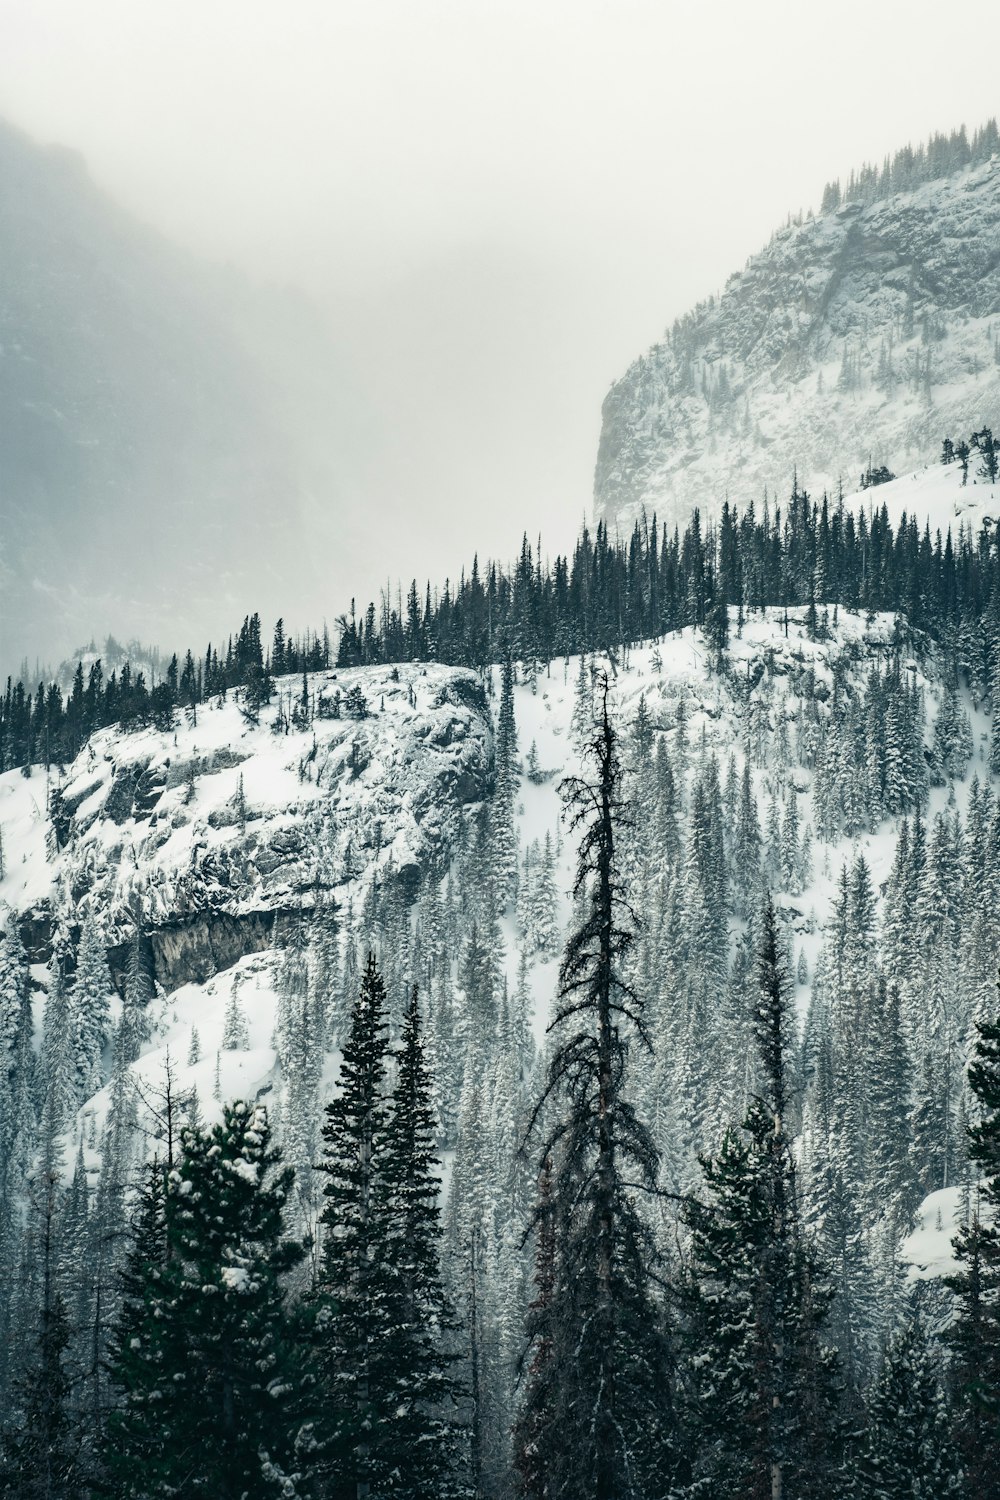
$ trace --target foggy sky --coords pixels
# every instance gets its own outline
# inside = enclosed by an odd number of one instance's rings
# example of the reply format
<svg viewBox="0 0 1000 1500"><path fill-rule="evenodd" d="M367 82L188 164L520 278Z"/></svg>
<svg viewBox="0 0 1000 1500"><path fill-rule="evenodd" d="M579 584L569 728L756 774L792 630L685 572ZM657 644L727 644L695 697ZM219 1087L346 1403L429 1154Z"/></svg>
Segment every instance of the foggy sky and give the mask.
<svg viewBox="0 0 1000 1500"><path fill-rule="evenodd" d="M0 113L41 139L75 146L110 194L177 242L266 278L299 285L322 304L368 417L344 468L354 524L373 549L331 566L331 599L298 601L308 623L339 610L350 587L364 598L387 577L454 574L473 552L513 555L522 531L543 532L548 551L567 546L589 507L602 399L611 381L697 299L715 291L791 212L817 205L824 181L939 129L977 125L997 110L994 58L1000 33L995 3L880 3L724 5L412 0L53 0L0 0Z"/></svg>

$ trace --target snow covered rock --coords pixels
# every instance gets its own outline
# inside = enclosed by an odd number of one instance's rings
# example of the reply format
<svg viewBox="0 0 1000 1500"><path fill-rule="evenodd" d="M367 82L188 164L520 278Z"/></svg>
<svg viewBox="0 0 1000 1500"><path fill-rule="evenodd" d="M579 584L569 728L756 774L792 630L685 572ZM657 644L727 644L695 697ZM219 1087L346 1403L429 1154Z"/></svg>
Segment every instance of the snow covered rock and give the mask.
<svg viewBox="0 0 1000 1500"><path fill-rule="evenodd" d="M47 789L48 820L39 772L5 776L3 813L8 871L0 896L22 914L24 936L33 960L45 960L53 924L74 925L82 909L98 909L119 979L137 912L150 948L155 977L167 992L204 979L271 943L274 926L314 904L316 893L388 870L412 899L426 870L442 864L465 807L487 796L494 775L491 715L478 678L461 669L417 665L315 674L310 683L313 709L308 727L296 727L288 705L298 702L302 679L279 680L277 698L253 725L234 701L214 703L172 729L104 730L94 735L62 778L54 773ZM355 686L367 704L366 717L350 718L341 706Z"/></svg>
<svg viewBox="0 0 1000 1500"><path fill-rule="evenodd" d="M965 437L983 425L1000 426L1000 298L1000 158L865 206L855 202L777 233L769 246L730 279L721 297L700 305L631 366L606 396L595 476L595 514L612 525L633 520L643 510L682 527L695 506L716 515L725 497L742 508L761 501L765 486L782 497L790 486L792 463L809 490L853 488L870 461L898 473L936 456L944 436Z"/></svg>

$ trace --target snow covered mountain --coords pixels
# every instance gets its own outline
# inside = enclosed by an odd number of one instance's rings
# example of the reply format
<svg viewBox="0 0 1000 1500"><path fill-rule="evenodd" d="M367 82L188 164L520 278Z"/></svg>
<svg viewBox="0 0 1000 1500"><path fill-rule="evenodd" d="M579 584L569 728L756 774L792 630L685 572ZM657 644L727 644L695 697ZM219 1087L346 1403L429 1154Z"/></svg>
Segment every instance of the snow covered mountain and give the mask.
<svg viewBox="0 0 1000 1500"><path fill-rule="evenodd" d="M361 947L373 941L380 950L397 1015L410 982L425 985L440 1079L441 1113L447 1150L462 1150L459 1104L470 1083L466 1050L475 1000L467 957L476 924L494 922L481 842L495 794L493 705L500 691L499 669L487 683L465 669L414 663L311 674L304 700L301 678L279 678L276 695L255 724L232 697L177 716L172 729L98 731L64 771L29 768L0 775L1 907L31 960L41 1031L56 953L70 984L86 927L97 928L119 995L138 943L154 986L136 1077L151 1089L170 1055L181 1087L195 1087L209 1116L234 1094L288 1093L280 1039L289 947L304 943L310 974L335 972L325 1058L313 1084L329 1088ZM895 619L827 609L818 639L809 636L805 610L770 609L733 629L725 671L717 671L704 633L691 627L633 651L614 667L613 702L646 828L634 858L645 926L642 963L658 968L671 923L693 923L698 809L713 785L725 809L723 836L732 887L720 931L723 992L739 953L752 895L736 844L743 773L760 833L756 858L779 898L806 1031L828 1001L838 901L861 856L872 888L871 949L887 954L893 940L891 905L903 810L922 805L925 827L963 815L973 797L973 819L991 815L972 779L988 786L991 742L987 704L955 691L948 654L918 637L899 661ZM571 920L572 849L560 825L559 780L579 767L579 732L594 662L574 658L525 672L513 691L519 754L514 804L518 879L494 927L494 984L516 999L535 1044L543 1046L562 943ZM705 979L696 953L648 980L660 1059L650 1080L668 1172L678 1186L689 1182L694 1156L734 1104L716 1017L687 1015L680 997ZM894 524L905 514L929 518L932 529L972 531L999 514L996 490L961 485L956 469L936 466L878 488ZM686 1028L703 1024L719 1073L698 1139L663 1102L683 1094L694 1043ZM903 681L916 739L909 791L886 792L887 716ZM66 1122L68 1150L83 1139L90 1173L99 1171L110 1053L105 1051L103 1085ZM915 1235L906 1253L924 1266L946 1255L947 1240ZM906 1033L919 1052L931 1022L914 987ZM975 993L953 999L948 1028L964 1037ZM335 912L335 956L321 956L323 920ZM238 1046L230 1026L235 994L246 1023ZM869 775L882 785L873 803Z"/></svg>
<svg viewBox="0 0 1000 1500"><path fill-rule="evenodd" d="M878 517L834 513L838 566L856 556L870 578L890 520L911 588L922 593L926 630L875 604L858 611L802 590L791 604L758 603L753 589L720 615L581 657L549 652L477 671L416 659L256 679L93 732L66 766L26 764L0 774L0 1225L0 1268L31 1264L22 1208L44 1179L65 1205L61 1275L78 1309L69 1356L97 1382L122 1222L145 1160L165 1154L178 1120L215 1126L234 1099L264 1105L294 1176L286 1227L321 1244L323 1108L338 1096L346 1038L360 1036L359 982L370 952L385 982L389 1043L405 1035L404 1011L416 985L434 1088L427 1121L441 1162L442 1267L454 1304L467 1311L479 1382L474 1402L484 1494L506 1500L532 1262L523 1235L535 1197L534 1168L521 1147L540 1092L566 939L581 932L574 833L562 817L561 778L579 773L604 673L633 816L615 820L616 865L639 922L621 969L641 1002L652 1049L629 1052L629 1098L648 1125L662 1198L649 1213L651 1227L673 1246L688 1230L675 1205L705 1191L704 1158L760 1104L761 924L772 932L788 1018L786 1120L802 1217L832 1293L827 1335L849 1391L869 1391L915 1286L933 1337L952 1317L953 1233L968 1226L977 1185L963 1142L971 1098L965 1068L977 1022L995 1013L1000 889L1000 691L994 585L997 488L962 483L959 465L933 465L865 493ZM789 567L802 503L768 549ZM763 532L742 533L747 575Z"/></svg>
<svg viewBox="0 0 1000 1500"><path fill-rule="evenodd" d="M899 473L935 458L944 436L1000 422L1000 157L872 202L852 201L782 230L728 282L724 291L680 320L612 386L604 402L594 488L596 515L611 525L627 525L643 511L683 527L694 507L716 516L725 497L742 508L790 488L792 464L809 492L852 490L870 461Z"/></svg>

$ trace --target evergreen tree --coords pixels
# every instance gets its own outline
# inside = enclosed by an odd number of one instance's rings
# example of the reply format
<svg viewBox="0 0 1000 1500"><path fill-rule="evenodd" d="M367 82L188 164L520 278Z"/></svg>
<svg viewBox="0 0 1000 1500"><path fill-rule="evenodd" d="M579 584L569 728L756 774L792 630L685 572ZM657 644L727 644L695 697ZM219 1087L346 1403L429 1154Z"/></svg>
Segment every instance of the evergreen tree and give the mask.
<svg viewBox="0 0 1000 1500"><path fill-rule="evenodd" d="M543 1476L548 1496L621 1500L665 1493L674 1467L667 1346L653 1288L654 1245L648 1223L635 1194L653 1192L659 1167L655 1144L627 1098L628 1037L649 1048L640 1000L623 969L634 940L635 918L622 885L616 839L627 818L616 732L611 721L607 678L602 681L600 715L586 748L595 779L570 778L563 784L573 829L581 831L575 894L583 909L583 922L570 936L562 963L548 1082L536 1118L544 1106L556 1115L547 1132L541 1159L554 1161L551 1208L541 1200L537 1210L550 1220L556 1283L544 1315L529 1322L529 1361L533 1374L524 1397L526 1412L552 1411L559 1439L545 1455L552 1468ZM536 1467L539 1458L524 1449L533 1440L531 1418L520 1422L519 1470ZM537 1357L551 1339L551 1356Z"/></svg>
<svg viewBox="0 0 1000 1500"><path fill-rule="evenodd" d="M243 1050L249 1046L249 1028L240 1003L237 976L234 976L224 1018L222 1045L223 1050Z"/></svg>
<svg viewBox="0 0 1000 1500"><path fill-rule="evenodd" d="M148 1036L148 1019L147 1012L153 993L153 987L147 963L140 924L137 918L129 950L124 999L116 1045L120 1051L122 1061L127 1067L139 1059L142 1044Z"/></svg>
<svg viewBox="0 0 1000 1500"><path fill-rule="evenodd" d="M384 1173L388 1123L386 1088L388 1041L385 988L373 953L369 953L343 1052L339 1094L327 1105L322 1133L324 1148L320 1166L326 1177L321 1222L324 1233L318 1285L327 1307L316 1352L325 1408L316 1435L318 1458L334 1495L378 1494L387 1483L392 1451L391 1432L387 1430L387 1400L394 1384L388 1357L390 1318L388 1291L392 1278L381 1254L386 1237Z"/></svg>
<svg viewBox="0 0 1000 1500"><path fill-rule="evenodd" d="M986 1500L1000 1495L1000 1468L995 1460L1000 1447L1000 1017L977 1025L978 1039L968 1070L968 1082L979 1116L967 1129L968 1155L981 1176L974 1191L971 1219L954 1240L954 1252L962 1271L949 1282L957 1298L956 1318L949 1335L954 1357L953 1377L956 1389L956 1429L969 1493Z"/></svg>
<svg viewBox="0 0 1000 1500"><path fill-rule="evenodd" d="M883 1370L869 1398L867 1427L859 1469L858 1500L940 1500L961 1490L949 1425L947 1406L916 1304L887 1350Z"/></svg>
<svg viewBox="0 0 1000 1500"><path fill-rule="evenodd" d="M455 1408L460 1392L450 1370L456 1356L450 1346L456 1322L445 1296L440 1274L440 1167L434 1145L436 1123L430 1101L431 1083L424 1057L417 989L414 985L403 1024L395 1084L385 1129L384 1163L377 1179L378 1210L385 1230L377 1251L387 1273L384 1365L392 1386L384 1393L385 1434L380 1455L381 1466L390 1477L386 1491L409 1500L443 1500L463 1493Z"/></svg>
<svg viewBox="0 0 1000 1500"><path fill-rule="evenodd" d="M556 1423L554 1400L556 1386L552 1366L556 1348L553 1323L556 1281L555 1225L552 1196L552 1160L547 1156L541 1164L535 1220L535 1295L528 1309L527 1321L530 1362L525 1371L525 1393L515 1430L515 1444L520 1493L528 1500L546 1500L551 1493L549 1478L558 1468L560 1438Z"/></svg>
<svg viewBox="0 0 1000 1500"><path fill-rule="evenodd" d="M27 1169L35 1131L33 1026L29 972L26 955L15 923L11 922L5 930L0 930L0 1238L8 1224L14 1222L9 1206Z"/></svg>
<svg viewBox="0 0 1000 1500"><path fill-rule="evenodd" d="M143 1500L184 1493L212 1495L222 1500L258 1500L285 1495L277 1467L294 1457L295 1432L301 1420L299 1365L294 1327L287 1306L284 1278L303 1259L303 1247L285 1236L285 1209L293 1178L273 1146L266 1109L240 1102L225 1106L223 1122L207 1131L187 1127L182 1133L180 1162L167 1176L165 1196L153 1169L140 1199L126 1275L126 1295L115 1343L112 1376L123 1403L111 1421L108 1460L124 1495Z"/></svg>
<svg viewBox="0 0 1000 1500"><path fill-rule="evenodd" d="M72 1004L76 1049L77 1091L79 1099L87 1099L101 1087L101 1061L109 1030L109 1003L112 987L103 938L94 914L89 911L83 919L72 998Z"/></svg>
<svg viewBox="0 0 1000 1500"><path fill-rule="evenodd" d="M496 732L496 788L492 808L493 855L501 900L517 877L517 838L514 820L514 808L517 783L517 736L514 709L514 672L512 660L508 655L503 662L501 677L501 693Z"/></svg>
<svg viewBox="0 0 1000 1500"><path fill-rule="evenodd" d="M33 1193L33 1207L37 1216L40 1283L37 1335L15 1397L20 1416L4 1431L0 1467L0 1492L18 1500L77 1500L84 1486L80 1463L80 1436L71 1411L71 1375L66 1358L72 1332L57 1275L57 1207L59 1175L51 1161L44 1167Z"/></svg>
<svg viewBox="0 0 1000 1500"><path fill-rule="evenodd" d="M184 1438L172 1427L179 1414L163 1404L163 1385L184 1359L183 1334L175 1319L163 1316L163 1277L168 1258L166 1214L167 1174L163 1164L156 1158L148 1164L132 1213L130 1244L121 1279L121 1308L108 1355L117 1402L108 1419L104 1458L112 1491L120 1496L163 1494L172 1474L174 1444Z"/></svg>
<svg viewBox="0 0 1000 1500"><path fill-rule="evenodd" d="M790 991L770 898L763 911L754 1030L762 1082L740 1130L727 1131L718 1155L703 1162L709 1202L690 1200L686 1212L692 1240L690 1277L684 1287L694 1404L688 1416L688 1445L694 1468L691 1495L826 1496L834 1492L838 1463L834 1360L822 1339L830 1302L817 1256L801 1226L788 1124L792 1105Z"/></svg>

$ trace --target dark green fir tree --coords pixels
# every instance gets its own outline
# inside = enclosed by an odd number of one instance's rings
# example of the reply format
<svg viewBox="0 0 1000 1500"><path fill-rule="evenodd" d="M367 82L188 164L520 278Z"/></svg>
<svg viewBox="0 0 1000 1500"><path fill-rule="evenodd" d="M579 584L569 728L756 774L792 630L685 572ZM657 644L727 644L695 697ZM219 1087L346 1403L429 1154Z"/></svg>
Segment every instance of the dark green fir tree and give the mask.
<svg viewBox="0 0 1000 1500"><path fill-rule="evenodd" d="M940 1365L929 1344L917 1304L886 1350L883 1369L869 1397L865 1440L858 1469L857 1500L940 1500L963 1492L945 1396L937 1372Z"/></svg>
<svg viewBox="0 0 1000 1500"><path fill-rule="evenodd" d="M981 1176L972 1194L970 1222L957 1235L953 1247L962 1270L949 1282L957 1298L956 1317L950 1332L953 1360L956 1435L963 1462L967 1492L981 1500L993 1500L1000 1495L1000 1325L1000 1018L977 1025L978 1037L968 1072L968 1085L974 1097L977 1119L967 1128L969 1158Z"/></svg>
<svg viewBox="0 0 1000 1500"><path fill-rule="evenodd" d="M27 1366L14 1391L15 1416L3 1433L0 1461L0 1494L19 1500L76 1500L86 1491L79 1428L72 1411L72 1381L67 1356L71 1335L69 1319L57 1275L58 1202L59 1174L51 1165L41 1172L31 1197L37 1218L37 1245L40 1288L34 1344L28 1355Z"/></svg>
<svg viewBox="0 0 1000 1500"><path fill-rule="evenodd" d="M762 914L754 1029L762 1085L739 1130L729 1129L716 1156L703 1161L706 1201L692 1200L685 1209L691 1236L690 1270L679 1299L686 1312L690 1380L686 1440L694 1466L690 1496L739 1496L754 1500L786 1496L824 1498L837 1492L839 1457L835 1360L823 1341L830 1300L817 1257L800 1224L788 1123L792 1105L790 988L771 899Z"/></svg>
<svg viewBox="0 0 1000 1500"><path fill-rule="evenodd" d="M124 1308L115 1343L112 1374L122 1402L111 1420L108 1463L117 1476L118 1494L141 1500L184 1494L212 1496L222 1500L272 1500L287 1493L286 1477L295 1457L295 1436L302 1421L299 1343L287 1302L285 1277L303 1259L303 1247L285 1237L286 1206L294 1177L273 1145L266 1108L239 1101L225 1107L223 1121L210 1130L184 1129L180 1162L166 1177L165 1192L152 1169L140 1198L126 1277Z"/></svg>
<svg viewBox="0 0 1000 1500"><path fill-rule="evenodd" d="M527 1492L565 1500L642 1500L666 1493L675 1470L668 1347L656 1291L656 1252L645 1205L655 1190L659 1159L651 1136L628 1097L629 1042L649 1048L641 999L625 975L637 923L623 886L617 839L629 816L606 677L602 682L598 722L588 738L587 755L594 775L564 782L572 829L581 833L575 890L583 920L569 938L562 963L548 1080L535 1117L546 1115L542 1162L552 1161L551 1181L536 1205L536 1239L540 1299L528 1323L527 1378L516 1462ZM557 1441L544 1442L541 1426L550 1424Z"/></svg>
<svg viewBox="0 0 1000 1500"><path fill-rule="evenodd" d="M317 1364L324 1406L315 1431L317 1462L330 1494L340 1500L380 1493L387 1482L393 1446L384 1421L393 1378L388 1359L391 1271L384 1257L387 1217L383 1176L389 1117L387 1093L388 1030L385 988L373 953L369 953L343 1053L338 1095L327 1105L322 1133L324 1148L320 1166L325 1175L322 1255L318 1283L323 1303L317 1340Z"/></svg>
<svg viewBox="0 0 1000 1500"><path fill-rule="evenodd" d="M386 1126L383 1167L377 1185L385 1237L378 1252L388 1271L385 1367L390 1377L382 1458L391 1479L387 1492L406 1500L444 1500L467 1493L460 1426L462 1393L454 1374L456 1321L443 1289L440 1266L440 1165L435 1146L437 1123L431 1102L432 1082L425 1060L417 987L413 986L402 1029L395 1082Z"/></svg>

